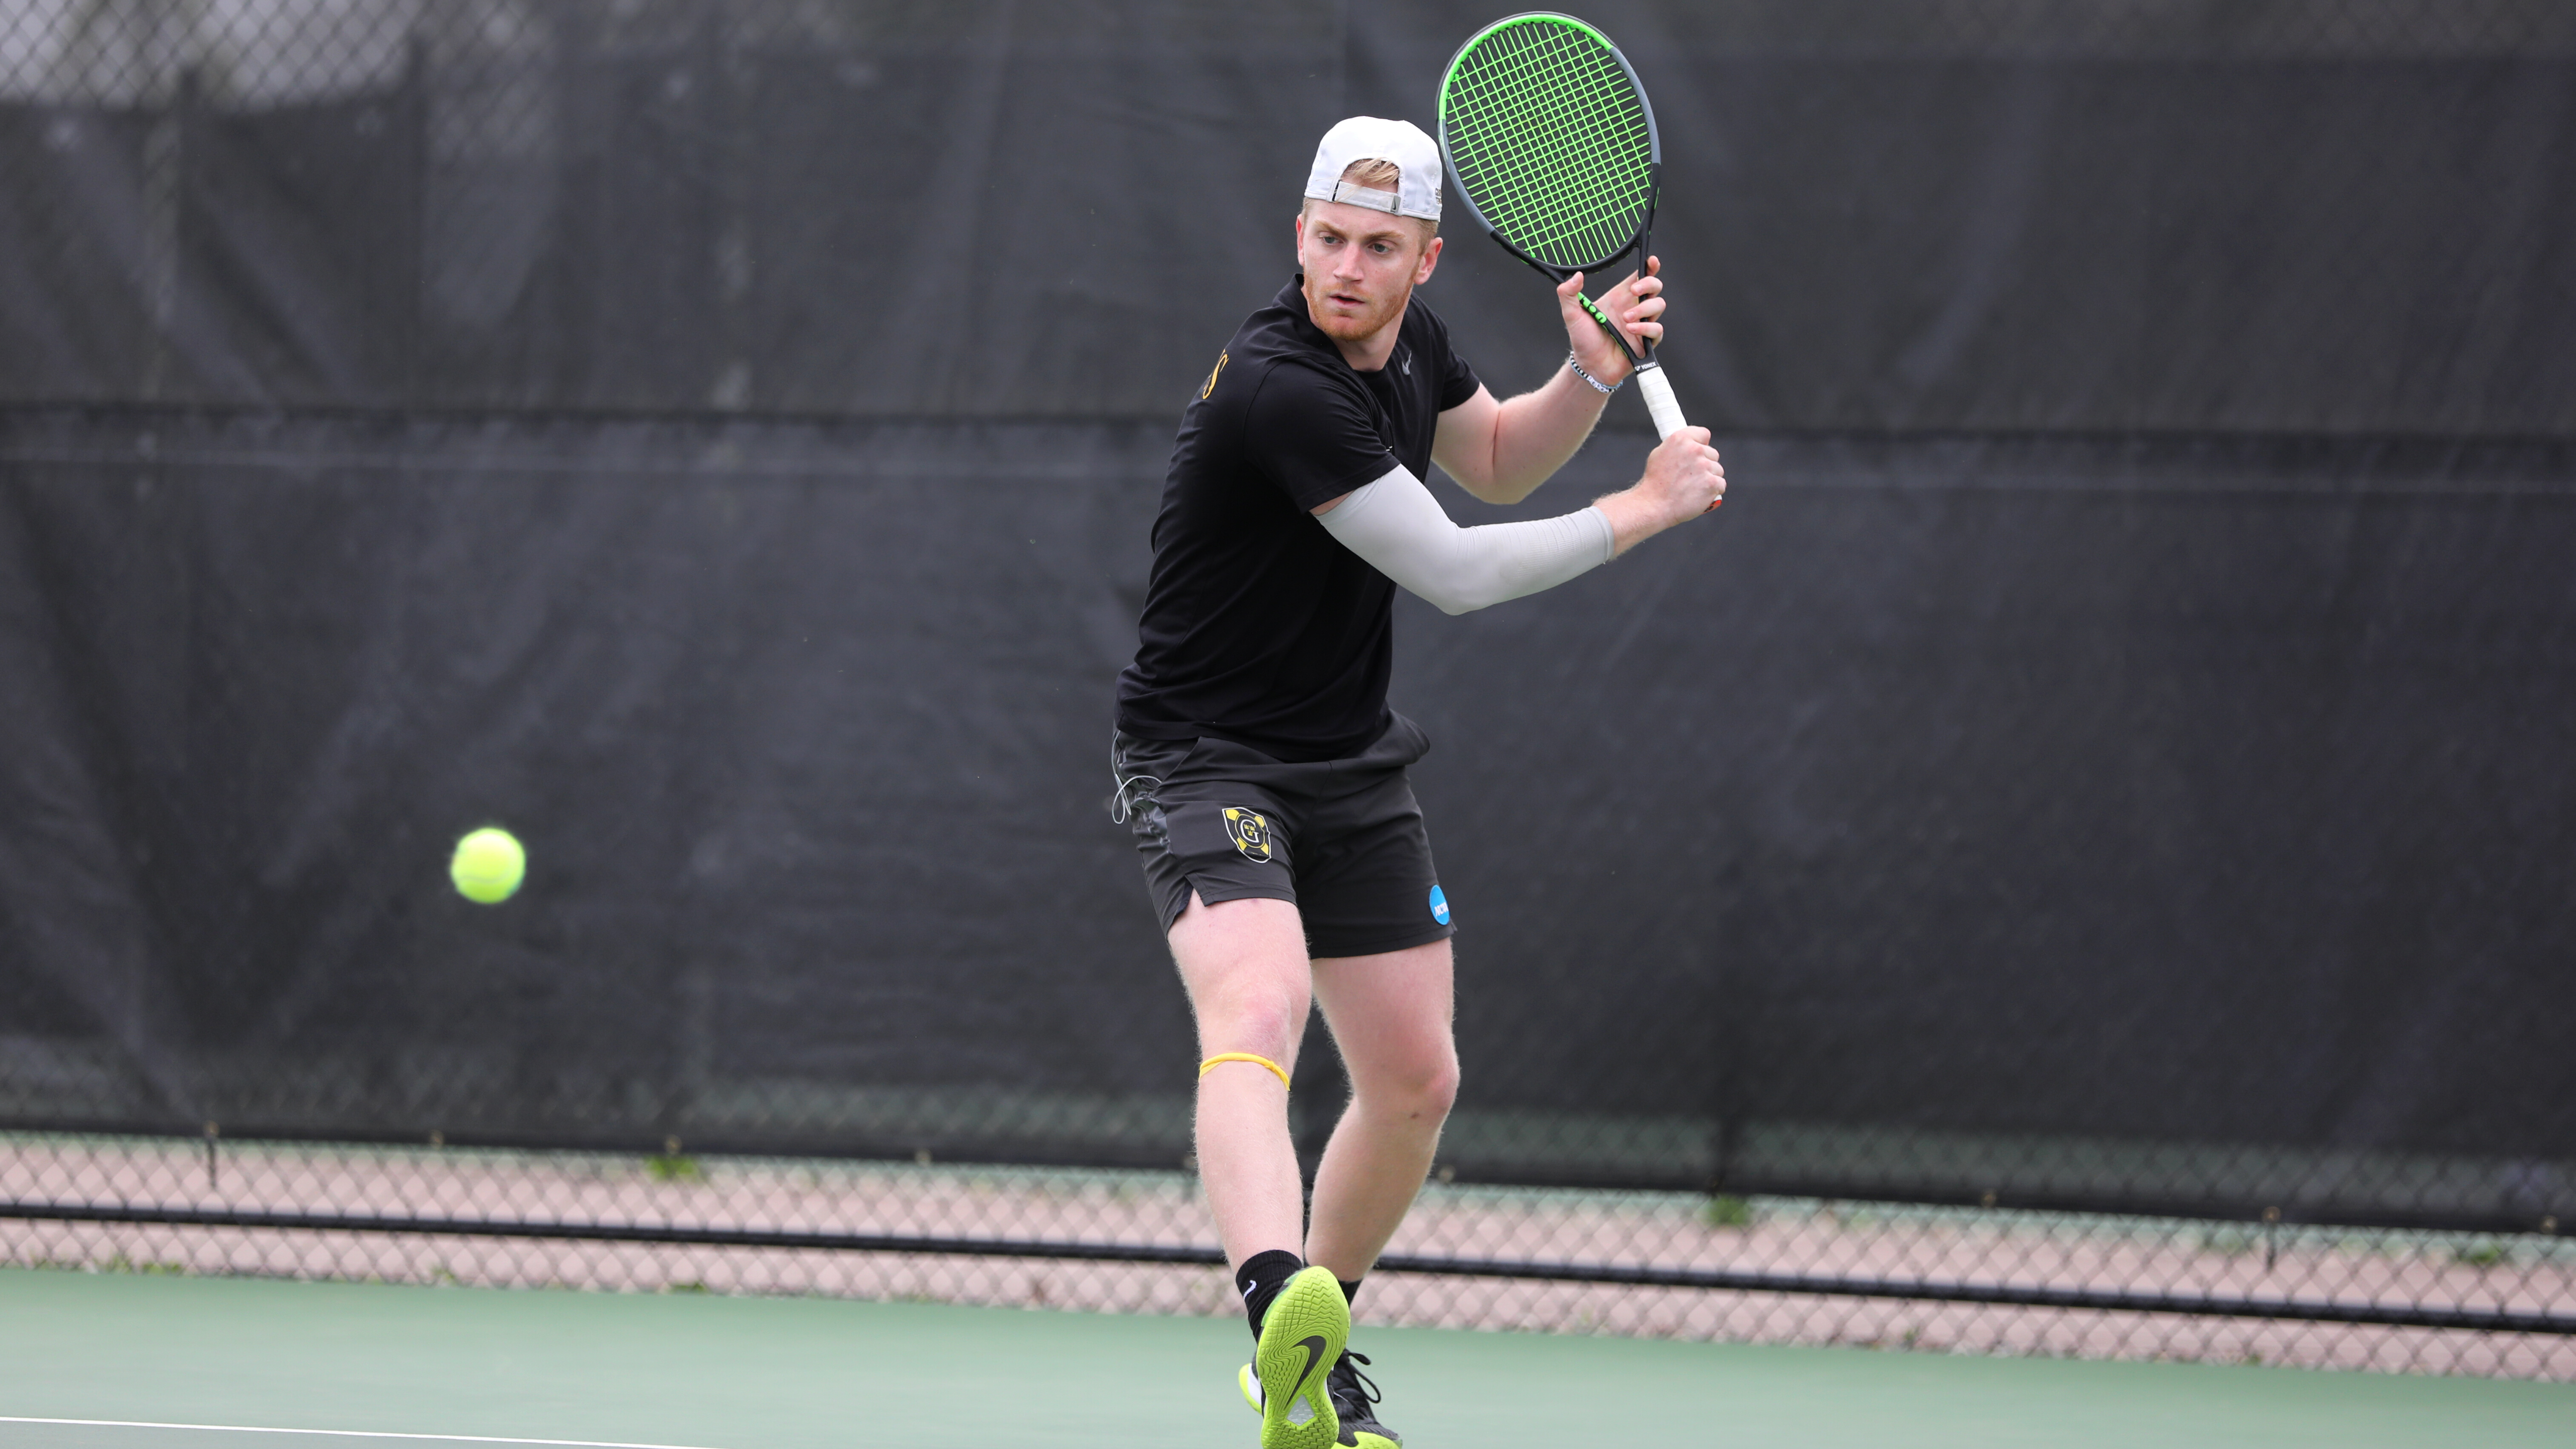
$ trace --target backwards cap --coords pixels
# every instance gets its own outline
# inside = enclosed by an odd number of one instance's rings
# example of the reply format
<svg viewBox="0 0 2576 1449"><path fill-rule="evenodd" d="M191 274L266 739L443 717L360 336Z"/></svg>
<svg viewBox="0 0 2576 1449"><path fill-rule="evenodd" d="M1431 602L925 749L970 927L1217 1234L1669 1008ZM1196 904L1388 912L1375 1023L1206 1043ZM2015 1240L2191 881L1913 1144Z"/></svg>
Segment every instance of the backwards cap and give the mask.
<svg viewBox="0 0 2576 1449"><path fill-rule="evenodd" d="M1304 192L1306 198L1345 203L1435 222L1439 221L1442 162L1433 140L1411 122L1361 116L1345 119L1328 131L1319 145ZM1354 162L1374 159L1393 163L1400 171L1397 191L1391 193L1342 181L1343 173Z"/></svg>

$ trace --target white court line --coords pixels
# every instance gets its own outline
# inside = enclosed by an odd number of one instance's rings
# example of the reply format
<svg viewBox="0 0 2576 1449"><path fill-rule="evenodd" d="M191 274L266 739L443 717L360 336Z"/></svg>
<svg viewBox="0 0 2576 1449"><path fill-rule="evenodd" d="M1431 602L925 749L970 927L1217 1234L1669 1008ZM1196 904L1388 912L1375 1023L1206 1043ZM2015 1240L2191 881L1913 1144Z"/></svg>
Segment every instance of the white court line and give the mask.
<svg viewBox="0 0 2576 1449"><path fill-rule="evenodd" d="M555 1446L565 1449L704 1449L700 1446L636 1444L613 1441L586 1441L372 1431L219 1425L0 1416L0 1423L90 1427L109 1427L367 1438L441 1442Z"/></svg>

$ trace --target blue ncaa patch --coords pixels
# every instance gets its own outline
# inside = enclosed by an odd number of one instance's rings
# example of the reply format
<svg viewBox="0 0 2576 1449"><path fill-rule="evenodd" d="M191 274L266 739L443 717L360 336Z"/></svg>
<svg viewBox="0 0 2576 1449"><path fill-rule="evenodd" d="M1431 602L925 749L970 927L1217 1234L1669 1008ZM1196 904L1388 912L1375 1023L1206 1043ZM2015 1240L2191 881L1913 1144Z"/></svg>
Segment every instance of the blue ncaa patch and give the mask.
<svg viewBox="0 0 2576 1449"><path fill-rule="evenodd" d="M1430 912L1435 922L1444 925L1450 922L1450 909L1442 889L1436 885L1430 889L1428 900Z"/></svg>

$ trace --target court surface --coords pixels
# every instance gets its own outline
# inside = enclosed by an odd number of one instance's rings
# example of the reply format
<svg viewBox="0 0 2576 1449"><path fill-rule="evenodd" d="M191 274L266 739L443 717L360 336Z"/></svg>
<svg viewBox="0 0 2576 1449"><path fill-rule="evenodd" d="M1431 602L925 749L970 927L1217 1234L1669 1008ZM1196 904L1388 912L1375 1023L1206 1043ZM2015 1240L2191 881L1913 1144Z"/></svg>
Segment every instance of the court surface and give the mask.
<svg viewBox="0 0 2576 1449"><path fill-rule="evenodd" d="M756 1449L1055 1445L1254 1446L1257 1425L1230 1382L1250 1340L1239 1322L816 1300L629 1295L0 1271L0 1444L100 1449L297 1449L509 1439ZM1377 1358L1409 1449L1478 1449L1585 1444L1997 1449L2006 1446L2556 1446L2576 1444L2576 1386L2160 1364L2085 1363L1368 1328L1358 1346ZM341 1437L288 1431L335 1430L431 1438Z"/></svg>

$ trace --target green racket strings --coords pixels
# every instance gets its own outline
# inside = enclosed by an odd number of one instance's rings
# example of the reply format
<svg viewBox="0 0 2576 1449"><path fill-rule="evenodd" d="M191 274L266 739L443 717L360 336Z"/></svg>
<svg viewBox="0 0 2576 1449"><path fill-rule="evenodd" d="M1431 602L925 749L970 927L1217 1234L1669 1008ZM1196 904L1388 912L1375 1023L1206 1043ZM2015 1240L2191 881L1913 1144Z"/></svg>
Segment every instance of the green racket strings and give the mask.
<svg viewBox="0 0 2576 1449"><path fill-rule="evenodd" d="M1583 28L1551 16L1502 24L1458 56L1443 88L1442 119L1459 182L1493 228L1534 259L1567 269L1595 265L1632 241L1649 191L1651 140L1644 107L1634 86L1606 42Z"/></svg>

